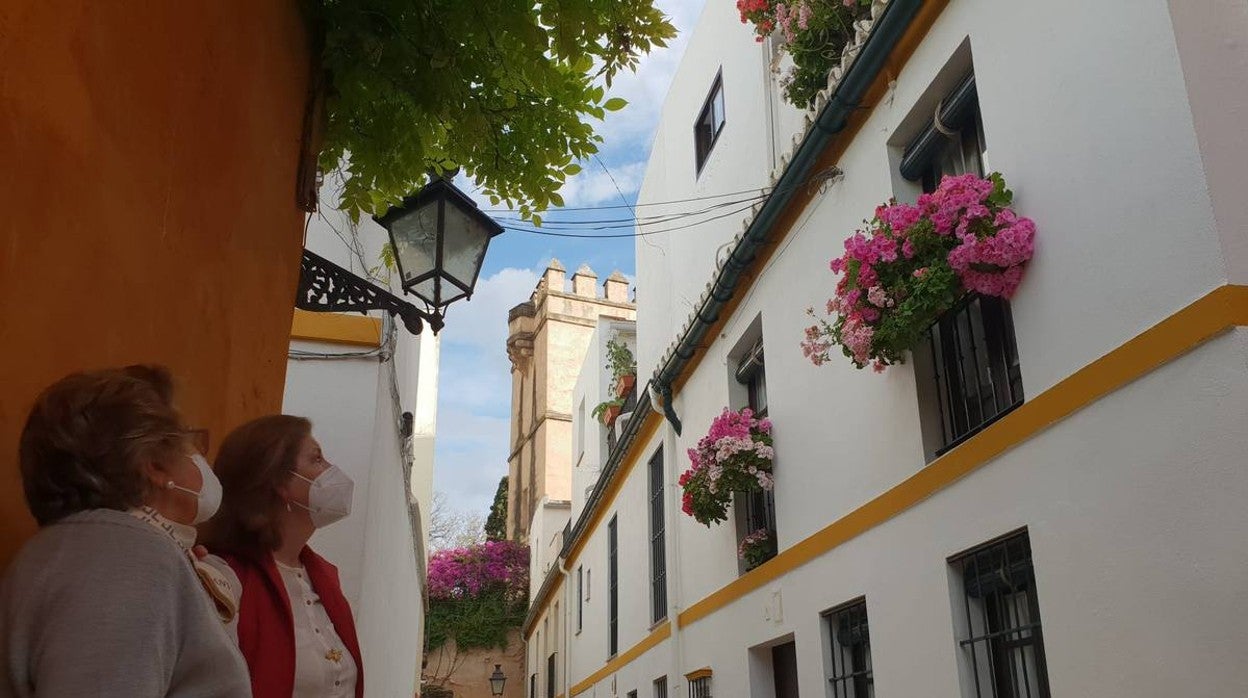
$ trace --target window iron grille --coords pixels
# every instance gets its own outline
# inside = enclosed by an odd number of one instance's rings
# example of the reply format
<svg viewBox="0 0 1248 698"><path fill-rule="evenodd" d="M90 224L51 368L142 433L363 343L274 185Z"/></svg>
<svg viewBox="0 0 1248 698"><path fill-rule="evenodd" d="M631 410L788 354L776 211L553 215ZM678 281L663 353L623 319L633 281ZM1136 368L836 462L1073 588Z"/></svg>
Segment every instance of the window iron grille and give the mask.
<svg viewBox="0 0 1248 698"><path fill-rule="evenodd" d="M667 616L664 490L664 465L663 450L660 448L649 461L650 547L651 594L652 606L651 621L656 623Z"/></svg>
<svg viewBox="0 0 1248 698"><path fill-rule="evenodd" d="M711 677L703 677L689 680L689 698L712 698L710 685Z"/></svg>
<svg viewBox="0 0 1248 698"><path fill-rule="evenodd" d="M866 600L858 600L825 615L830 638L829 679L833 698L874 698L873 675L870 651L870 643Z"/></svg>
<svg viewBox="0 0 1248 698"><path fill-rule="evenodd" d="M958 641L967 663L976 698L1050 698L1039 609L1029 539L1025 530L957 557L952 562L962 580L966 636Z"/></svg>
<svg viewBox="0 0 1248 698"><path fill-rule="evenodd" d="M618 654L618 524L617 517L612 517L608 526L608 614L609 624L608 653L611 658Z"/></svg>
<svg viewBox="0 0 1248 698"><path fill-rule="evenodd" d="M938 456L960 444L1012 410L1023 402L1021 371L1009 303L999 298L974 295L944 314L927 333L932 359L932 376L944 445L935 452Z"/></svg>
<svg viewBox="0 0 1248 698"><path fill-rule="evenodd" d="M661 677L653 682L653 698L667 698L667 681L666 677Z"/></svg>

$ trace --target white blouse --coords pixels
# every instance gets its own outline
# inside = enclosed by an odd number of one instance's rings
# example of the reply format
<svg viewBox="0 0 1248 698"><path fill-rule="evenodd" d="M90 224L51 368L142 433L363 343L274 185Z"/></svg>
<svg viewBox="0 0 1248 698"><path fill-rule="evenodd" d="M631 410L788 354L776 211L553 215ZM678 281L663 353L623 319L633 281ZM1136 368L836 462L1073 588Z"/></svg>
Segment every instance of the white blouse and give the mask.
<svg viewBox="0 0 1248 698"><path fill-rule="evenodd" d="M296 657L293 698L354 698L359 673L354 659L337 633L319 597L313 589L302 566L292 568L277 561L277 567L284 583L291 603L294 622Z"/></svg>

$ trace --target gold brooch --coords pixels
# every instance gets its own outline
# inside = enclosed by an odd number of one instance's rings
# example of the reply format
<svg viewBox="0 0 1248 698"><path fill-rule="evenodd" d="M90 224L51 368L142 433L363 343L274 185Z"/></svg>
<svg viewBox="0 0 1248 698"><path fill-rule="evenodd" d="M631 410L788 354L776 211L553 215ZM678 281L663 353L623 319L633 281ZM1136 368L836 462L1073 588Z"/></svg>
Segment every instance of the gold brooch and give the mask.
<svg viewBox="0 0 1248 698"><path fill-rule="evenodd" d="M336 663L340 662L342 658L343 654L339 649L331 649L325 655L326 659Z"/></svg>

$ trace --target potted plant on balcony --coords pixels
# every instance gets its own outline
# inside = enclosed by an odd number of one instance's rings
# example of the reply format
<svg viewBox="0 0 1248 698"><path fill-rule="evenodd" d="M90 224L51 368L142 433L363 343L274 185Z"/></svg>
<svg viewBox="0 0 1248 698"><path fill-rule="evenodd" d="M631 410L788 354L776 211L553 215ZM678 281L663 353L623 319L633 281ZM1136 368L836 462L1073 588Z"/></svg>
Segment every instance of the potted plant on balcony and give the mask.
<svg viewBox="0 0 1248 698"><path fill-rule="evenodd" d="M1034 249L1035 225L1030 219L1017 215L1011 207L1012 195L1000 174L994 173L985 179L972 174L944 177L934 192L920 196L914 205L892 201L877 208L873 219L844 243L846 254L830 261L831 272L841 275L833 298L826 303L830 321L816 316L813 308L807 311L818 323L806 329L801 345L804 355L817 366L827 362L835 345L860 369L870 364L879 373L891 364L902 363L907 352L917 345L933 322L971 292L1009 299L1018 287Z"/></svg>
<svg viewBox="0 0 1248 698"><path fill-rule="evenodd" d="M781 81L786 101L801 109L809 108L818 92L826 86L829 73L853 41L855 34L854 22L871 16L871 0L737 0L737 7L742 22L753 25L758 43L771 36L778 44L778 49L791 57L793 65Z"/></svg>
<svg viewBox="0 0 1248 698"><path fill-rule="evenodd" d="M606 346L608 363L605 368L611 371L613 379L613 390L617 398L622 398L635 386L636 374L636 362L634 356L626 343L617 335L609 339Z"/></svg>
<svg viewBox="0 0 1248 698"><path fill-rule="evenodd" d="M619 415L624 403L624 398L615 398L598 404L592 411L591 416L599 420L606 428L611 428Z"/></svg>
<svg viewBox="0 0 1248 698"><path fill-rule="evenodd" d="M738 558L744 562L746 570L751 570L775 556L777 543L774 532L766 528L761 528L744 537L738 545Z"/></svg>
<svg viewBox="0 0 1248 698"><path fill-rule="evenodd" d="M748 407L738 412L726 409L713 421L707 434L688 453L692 465L678 480L683 490L682 511L704 525L718 524L726 520L734 492L754 492L771 490L773 486L772 469L774 455L770 420L756 418Z"/></svg>

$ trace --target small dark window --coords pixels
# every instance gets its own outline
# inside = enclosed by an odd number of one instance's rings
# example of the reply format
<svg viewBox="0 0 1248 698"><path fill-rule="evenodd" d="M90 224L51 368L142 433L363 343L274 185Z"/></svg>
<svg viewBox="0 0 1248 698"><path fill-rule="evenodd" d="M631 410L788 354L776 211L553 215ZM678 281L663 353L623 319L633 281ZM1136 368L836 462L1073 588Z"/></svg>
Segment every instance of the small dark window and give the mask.
<svg viewBox="0 0 1248 698"><path fill-rule="evenodd" d="M626 696L628 697L626 698L638 698L638 695L637 690L632 690L627 692Z"/></svg>
<svg viewBox="0 0 1248 698"><path fill-rule="evenodd" d="M722 73L717 75L695 124L695 141L696 171L700 173L714 146L725 124L724 101L722 78Z"/></svg>
<svg viewBox="0 0 1248 698"><path fill-rule="evenodd" d="M760 339L746 354L741 360L736 373L736 380L747 388L747 405L758 418L765 418L768 414L766 378L762 340ZM776 530L774 489L768 491L752 492L739 496L737 500L738 505L744 507L744 515L739 519L738 542L747 536L760 530L769 531L774 539Z"/></svg>
<svg viewBox="0 0 1248 698"><path fill-rule="evenodd" d="M583 621L584 591L585 587L584 582L584 571L582 566L578 566L577 571L577 602L576 623L577 633L581 632L583 625Z"/></svg>
<svg viewBox="0 0 1248 698"><path fill-rule="evenodd" d="M711 689L711 676L704 676L696 679L690 679L688 684L689 688L689 698L712 698Z"/></svg>
<svg viewBox="0 0 1248 698"><path fill-rule="evenodd" d="M546 698L555 698L557 686L556 667L556 654L552 653L548 658L547 663L546 690Z"/></svg>
<svg viewBox="0 0 1248 698"><path fill-rule="evenodd" d="M529 694L530 698L537 698L536 687L536 673L530 675L529 690Z"/></svg>
<svg viewBox="0 0 1248 698"><path fill-rule="evenodd" d="M959 642L965 661L965 667L976 696L993 696L997 698L1050 698L1039 610L1029 539L1025 531L958 556L950 561L962 582L963 600L961 612L965 618L966 628Z"/></svg>
<svg viewBox="0 0 1248 698"><path fill-rule="evenodd" d="M663 452L661 448L651 458L649 464L650 548L651 591L652 601L652 622L656 623L667 616L664 499L664 465Z"/></svg>
<svg viewBox="0 0 1248 698"><path fill-rule="evenodd" d="M618 532L617 517L613 516L608 525L608 616L609 622L608 655L614 657L618 652Z"/></svg>
<svg viewBox="0 0 1248 698"><path fill-rule="evenodd" d="M653 684L653 698L667 698L667 681L666 677L662 677L655 680Z"/></svg>
<svg viewBox="0 0 1248 698"><path fill-rule="evenodd" d="M873 680L867 612L865 600L859 600L827 613L825 617L830 638L829 677L833 698L874 698Z"/></svg>
<svg viewBox="0 0 1248 698"><path fill-rule="evenodd" d="M972 294L933 323L916 352L916 376L928 386L920 385L920 394L929 396L925 401L924 418L940 426L930 431L939 434L939 443L929 444L929 455L938 456L966 440L1023 402L1021 372L1010 305L1005 299ZM903 173L917 174L926 192L934 191L944 176L971 173L985 175L983 158L986 151L974 80L970 75L943 103L941 130L931 126L912 144L903 160Z"/></svg>

